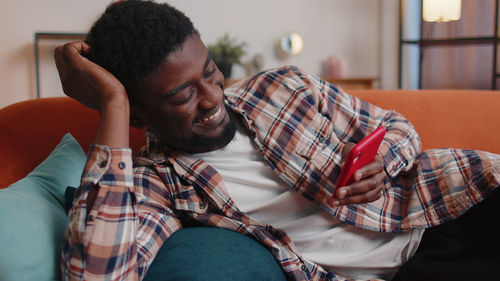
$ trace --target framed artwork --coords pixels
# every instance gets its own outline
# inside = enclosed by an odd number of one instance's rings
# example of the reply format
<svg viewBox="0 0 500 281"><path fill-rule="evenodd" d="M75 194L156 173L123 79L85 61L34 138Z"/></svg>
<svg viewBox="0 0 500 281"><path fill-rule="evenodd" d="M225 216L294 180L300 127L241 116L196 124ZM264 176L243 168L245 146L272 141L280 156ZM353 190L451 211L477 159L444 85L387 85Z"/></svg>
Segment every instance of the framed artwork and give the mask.
<svg viewBox="0 0 500 281"><path fill-rule="evenodd" d="M86 39L87 33L66 33L44 32L36 32L34 36L35 62L35 74L36 92L37 98L44 97L64 96L64 95L53 56L55 48L68 42L82 40Z"/></svg>

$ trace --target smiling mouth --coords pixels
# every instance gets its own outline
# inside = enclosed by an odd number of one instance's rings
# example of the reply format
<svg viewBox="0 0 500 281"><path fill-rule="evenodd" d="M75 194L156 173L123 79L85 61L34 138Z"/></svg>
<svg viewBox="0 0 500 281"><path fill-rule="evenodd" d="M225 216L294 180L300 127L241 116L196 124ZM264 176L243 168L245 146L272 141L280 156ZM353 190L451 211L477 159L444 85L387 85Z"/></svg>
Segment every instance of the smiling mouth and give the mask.
<svg viewBox="0 0 500 281"><path fill-rule="evenodd" d="M198 126L215 128L217 127L223 122L225 117L223 105L219 105L215 110L214 112L207 116L199 119L192 125Z"/></svg>
<svg viewBox="0 0 500 281"><path fill-rule="evenodd" d="M219 106L217 110L211 115L202 119L201 118L201 122L207 122L216 118L222 113L222 106Z"/></svg>

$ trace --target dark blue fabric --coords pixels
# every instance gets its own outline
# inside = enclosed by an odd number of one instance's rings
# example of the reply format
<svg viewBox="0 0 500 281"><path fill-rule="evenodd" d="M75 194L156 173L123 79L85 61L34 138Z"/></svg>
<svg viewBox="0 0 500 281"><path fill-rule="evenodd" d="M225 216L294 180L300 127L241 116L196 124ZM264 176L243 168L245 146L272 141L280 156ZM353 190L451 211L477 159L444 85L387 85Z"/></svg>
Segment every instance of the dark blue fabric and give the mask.
<svg viewBox="0 0 500 281"><path fill-rule="evenodd" d="M221 281L228 280L251 281L262 280L277 281L286 280L284 273L270 251L254 240L242 234L229 230L211 227L189 227L177 231L164 243L145 276L145 281L181 281L216 280Z"/></svg>
<svg viewBox="0 0 500 281"><path fill-rule="evenodd" d="M500 225L497 218L500 213L500 189L496 189L491 195L482 202L468 210L464 215L455 220L426 230L415 255L399 269L392 281L418 281L422 280L459 281L479 280L484 281L496 281L500 280L500 233Z"/></svg>
<svg viewBox="0 0 500 281"><path fill-rule="evenodd" d="M65 209L66 213L68 213L72 206L73 200L75 196L75 191L76 193L77 188L69 186L68 186L65 191Z"/></svg>

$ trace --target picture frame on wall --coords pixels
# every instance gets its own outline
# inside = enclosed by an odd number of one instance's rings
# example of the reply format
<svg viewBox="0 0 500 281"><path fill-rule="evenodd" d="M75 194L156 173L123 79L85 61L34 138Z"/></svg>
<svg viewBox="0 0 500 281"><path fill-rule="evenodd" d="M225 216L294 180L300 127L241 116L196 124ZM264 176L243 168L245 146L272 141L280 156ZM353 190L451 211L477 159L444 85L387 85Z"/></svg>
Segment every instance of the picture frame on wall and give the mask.
<svg viewBox="0 0 500 281"><path fill-rule="evenodd" d="M35 78L36 98L64 96L54 59L54 51L56 47L72 41L85 40L87 35L86 33L72 33L50 32L35 32L34 37L35 63Z"/></svg>

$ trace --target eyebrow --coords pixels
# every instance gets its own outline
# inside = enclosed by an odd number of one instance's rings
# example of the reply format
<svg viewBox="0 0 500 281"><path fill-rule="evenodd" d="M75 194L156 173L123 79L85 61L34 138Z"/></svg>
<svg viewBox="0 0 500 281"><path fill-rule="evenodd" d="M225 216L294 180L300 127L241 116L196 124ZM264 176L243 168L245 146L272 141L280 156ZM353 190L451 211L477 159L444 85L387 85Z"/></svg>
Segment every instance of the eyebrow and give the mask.
<svg viewBox="0 0 500 281"><path fill-rule="evenodd" d="M167 99L168 98L180 92L191 84L190 80L169 91L166 95ZM211 52L208 52L204 65L203 69L204 71L210 62L212 57L212 56Z"/></svg>

